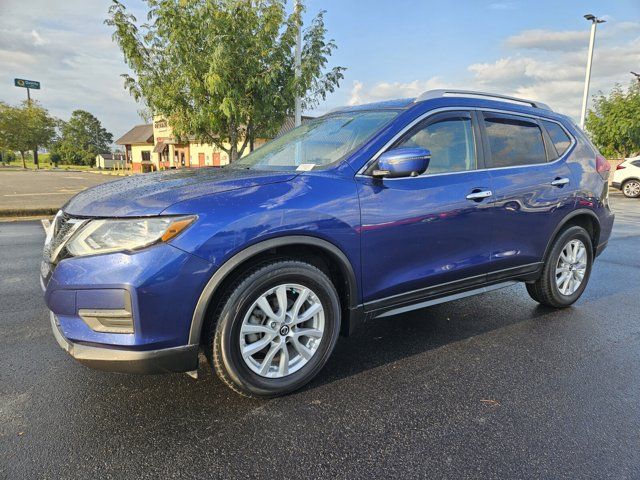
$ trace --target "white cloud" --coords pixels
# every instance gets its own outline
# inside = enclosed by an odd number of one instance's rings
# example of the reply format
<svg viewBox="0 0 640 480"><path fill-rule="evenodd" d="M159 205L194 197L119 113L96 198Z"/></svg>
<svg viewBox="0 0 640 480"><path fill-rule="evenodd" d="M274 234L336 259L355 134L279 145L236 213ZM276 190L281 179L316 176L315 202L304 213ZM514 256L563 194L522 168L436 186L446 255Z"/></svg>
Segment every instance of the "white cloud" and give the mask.
<svg viewBox="0 0 640 480"><path fill-rule="evenodd" d="M111 30L103 24L110 2L106 0L66 0L62 2L53 2L49 0L30 0L26 7L23 0L0 0L0 85L9 86L0 88L0 100L15 104L27 98L24 89L13 87L13 79L17 77L41 81L42 90L32 92L32 98L36 99L57 118L68 119L74 109L84 109L96 115L106 128L117 138L141 120L136 112L139 107L124 89L121 74L129 71L118 48L111 40Z"/></svg>
<svg viewBox="0 0 640 480"><path fill-rule="evenodd" d="M31 30L31 35L33 39L33 45L37 47L37 46L41 46L46 44L48 42L44 40L36 30Z"/></svg>
<svg viewBox="0 0 640 480"><path fill-rule="evenodd" d="M526 30L516 35L509 37L506 41L507 46L518 49L537 49L549 51L569 51L583 47L588 40L589 36L589 31L585 29L584 31L554 31L539 29Z"/></svg>
<svg viewBox="0 0 640 480"><path fill-rule="evenodd" d="M442 88L446 86L439 77L433 77L425 81L416 80L409 82L380 82L376 83L367 89L364 83L358 80L354 81L350 98L347 104L352 105L381 101L396 98L410 98L415 97L427 90Z"/></svg>
<svg viewBox="0 0 640 480"><path fill-rule="evenodd" d="M507 89L511 93L542 101L549 104L555 109L572 116L577 119L580 111L587 55L586 44L582 49L548 52L540 56L519 56L502 58L493 62L472 65L468 68L474 75L473 81L494 90ZM590 90L590 96L600 91L608 92L616 83L626 83L630 81L629 71L640 64L640 37L630 41L616 42L616 31L612 31L608 40L599 44L595 49Z"/></svg>
<svg viewBox="0 0 640 480"><path fill-rule="evenodd" d="M350 94L350 98L347 105L357 105L363 103L361 93L363 87L363 83L357 80L353 82L353 86Z"/></svg>
<svg viewBox="0 0 640 480"><path fill-rule="evenodd" d="M487 8L491 10L511 10L515 9L517 5L516 2L493 2L488 5Z"/></svg>
<svg viewBox="0 0 640 480"><path fill-rule="evenodd" d="M620 32L628 32L626 31L632 32L636 34L640 33L640 22L628 21L624 21L622 22L618 22L615 26L616 30Z"/></svg>
<svg viewBox="0 0 640 480"><path fill-rule="evenodd" d="M507 39L505 45L512 54L492 61L474 63L468 66L466 74L455 75L452 81L440 77L403 83L395 82L380 82L370 86L360 81L354 82L351 99L352 103L363 103L407 96L411 97L431 88L460 88L513 95L545 102L557 111L570 115L577 120L580 112L587 54L588 33L571 31L552 32L544 30L528 30ZM638 68L640 64L640 22L611 22L607 24L608 30L598 33L591 80L590 96L600 91L607 92L617 83L625 84L631 81L630 71Z"/></svg>

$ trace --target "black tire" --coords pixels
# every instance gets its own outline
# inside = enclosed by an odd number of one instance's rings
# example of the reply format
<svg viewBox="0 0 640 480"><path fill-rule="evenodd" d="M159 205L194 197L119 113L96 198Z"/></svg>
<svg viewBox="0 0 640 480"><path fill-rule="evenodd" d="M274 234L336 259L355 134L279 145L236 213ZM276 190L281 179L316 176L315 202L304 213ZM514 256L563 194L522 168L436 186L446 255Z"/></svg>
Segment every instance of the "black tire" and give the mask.
<svg viewBox="0 0 640 480"><path fill-rule="evenodd" d="M209 342L205 347L207 355L220 379L235 392L248 397L270 398L287 394L307 384L323 367L334 349L340 331L341 313L339 298L334 286L329 278L319 269L305 262L293 260L279 260L261 266L245 275L229 288L216 313L217 323L211 330ZM321 304L324 312L324 331L317 349L311 358L297 371L281 378L269 378L259 375L250 368L242 357L240 349L240 330L245 316L253 304L263 293L276 286L288 283L299 284L312 290Z"/></svg>
<svg viewBox="0 0 640 480"><path fill-rule="evenodd" d="M535 282L526 284L527 290L532 299L543 305L555 308L565 308L571 305L580 298L588 283L593 263L593 252L592 241L588 233L584 228L577 226L571 226L560 233L555 240L551 249L546 259L540 278ZM570 295L565 295L561 293L556 281L556 268L561 253L563 249L568 243L574 239L579 240L585 245L587 258L586 271L580 285L574 293Z"/></svg>
<svg viewBox="0 0 640 480"><path fill-rule="evenodd" d="M624 182L621 186L621 190L623 194L628 198L636 198L640 197L640 190L629 188L633 185L640 185L640 180L631 179Z"/></svg>

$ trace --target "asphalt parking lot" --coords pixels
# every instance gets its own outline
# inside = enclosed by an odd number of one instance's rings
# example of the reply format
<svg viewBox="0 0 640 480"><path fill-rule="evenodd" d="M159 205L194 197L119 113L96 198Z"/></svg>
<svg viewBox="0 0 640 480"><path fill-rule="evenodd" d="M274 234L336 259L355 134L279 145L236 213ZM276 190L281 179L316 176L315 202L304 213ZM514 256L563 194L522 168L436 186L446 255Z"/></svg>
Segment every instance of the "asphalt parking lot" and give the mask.
<svg viewBox="0 0 640 480"><path fill-rule="evenodd" d="M92 186L117 179L122 177L79 171L19 170L1 169L0 174L0 216L4 210L23 210L51 208L58 209L70 198L81 191Z"/></svg>
<svg viewBox="0 0 640 480"><path fill-rule="evenodd" d="M129 376L92 371L74 362L54 341L38 282L39 260L44 234L39 222L0 223L0 478L38 478L640 478L640 201L615 196L611 199L617 214L613 239L597 262L584 297L571 308L560 312L541 307L529 299L523 285L374 322L353 337L341 339L329 364L306 389L283 398L263 402L241 398L225 387L202 363L199 381L183 375L157 376Z"/></svg>

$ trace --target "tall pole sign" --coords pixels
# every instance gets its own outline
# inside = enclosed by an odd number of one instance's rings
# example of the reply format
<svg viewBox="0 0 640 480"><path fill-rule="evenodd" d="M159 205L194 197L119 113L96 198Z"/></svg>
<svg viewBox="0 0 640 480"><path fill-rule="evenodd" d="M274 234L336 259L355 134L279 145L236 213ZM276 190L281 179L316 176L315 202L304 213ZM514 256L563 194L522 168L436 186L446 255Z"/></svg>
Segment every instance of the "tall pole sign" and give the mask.
<svg viewBox="0 0 640 480"><path fill-rule="evenodd" d="M16 78L15 80L14 78L14 83L16 87L26 88L27 90L27 94L28 100L30 103L31 99L30 94L30 89L40 89L40 82L31 80L21 79Z"/></svg>
<svg viewBox="0 0 640 480"><path fill-rule="evenodd" d="M27 90L27 98L29 106L31 105L30 89L34 89L39 90L41 87L40 82L36 81L16 78L14 80L14 86L28 89ZM33 149L34 163L37 169L39 168L38 155L38 147L34 145Z"/></svg>

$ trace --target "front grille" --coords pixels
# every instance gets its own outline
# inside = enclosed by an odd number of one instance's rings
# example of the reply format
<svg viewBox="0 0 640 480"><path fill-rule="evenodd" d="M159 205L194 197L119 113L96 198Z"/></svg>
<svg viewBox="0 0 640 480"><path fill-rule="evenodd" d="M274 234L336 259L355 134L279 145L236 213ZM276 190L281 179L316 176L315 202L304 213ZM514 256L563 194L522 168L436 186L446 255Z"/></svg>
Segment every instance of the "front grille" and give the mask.
<svg viewBox="0 0 640 480"><path fill-rule="evenodd" d="M44 247L43 254L44 259L51 263L53 263L55 257L54 253L62 243L66 237L71 227L70 221L71 217L61 211L54 217L51 227L50 237L48 237Z"/></svg>
<svg viewBox="0 0 640 480"><path fill-rule="evenodd" d="M75 218L68 215L61 210L54 218L47 236L43 250L43 258L41 266L41 274L46 285L57 263L66 256L65 249L65 245L73 235L87 220Z"/></svg>

